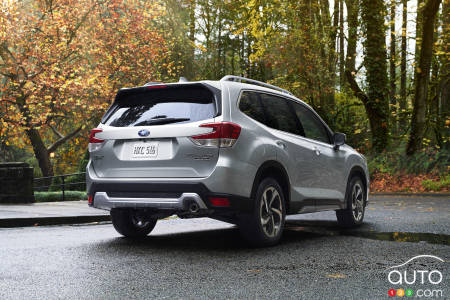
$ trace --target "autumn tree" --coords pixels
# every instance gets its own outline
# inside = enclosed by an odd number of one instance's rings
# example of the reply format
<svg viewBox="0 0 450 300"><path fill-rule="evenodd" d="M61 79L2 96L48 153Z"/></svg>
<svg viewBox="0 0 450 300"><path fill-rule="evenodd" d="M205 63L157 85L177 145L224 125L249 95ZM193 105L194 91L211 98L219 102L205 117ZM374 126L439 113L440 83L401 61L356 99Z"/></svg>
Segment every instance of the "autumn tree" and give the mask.
<svg viewBox="0 0 450 300"><path fill-rule="evenodd" d="M337 58L336 51L336 41L338 30L339 9L336 9L334 15L330 17L329 1L304 1L254 1L250 7L248 26L254 39L254 53L249 58L259 65L263 64L270 67L272 76L271 82L289 89L301 98L311 104L327 121L332 122L334 99Z"/></svg>
<svg viewBox="0 0 450 300"><path fill-rule="evenodd" d="M43 175L51 177L54 173L51 154L82 132L86 134L86 127L91 119L98 118L109 103L114 92L123 85L142 84L160 76L163 42L160 34L154 29L161 10L155 2L138 1L60 0L62 1L3 1L0 13L0 81L1 85L0 116L0 123L14 130L15 144L25 144L29 141Z"/></svg>
<svg viewBox="0 0 450 300"><path fill-rule="evenodd" d="M86 89L85 82L88 75L84 69L85 60L80 54L87 43L87 36L81 33L86 23L90 21L99 2L93 1L82 2L66 0L56 3L52 1L30 2L4 2L1 12L1 39L0 62L1 74L4 78L2 89L1 107L4 112L1 116L3 123L16 129L16 138L21 139L20 131L24 133L30 142L44 176L53 176L53 170L50 155L68 140L77 135L83 127L82 123L73 122L78 115L96 110L95 102L87 108L80 100ZM44 132L51 130L54 134L54 138L48 138Z"/></svg>

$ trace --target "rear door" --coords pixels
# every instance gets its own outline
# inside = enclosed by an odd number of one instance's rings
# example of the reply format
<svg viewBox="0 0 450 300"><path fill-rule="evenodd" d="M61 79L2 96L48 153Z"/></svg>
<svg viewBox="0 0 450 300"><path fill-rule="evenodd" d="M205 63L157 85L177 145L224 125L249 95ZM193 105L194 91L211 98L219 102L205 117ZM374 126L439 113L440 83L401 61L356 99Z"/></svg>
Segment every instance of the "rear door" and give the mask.
<svg viewBox="0 0 450 300"><path fill-rule="evenodd" d="M105 140L101 148L91 153L91 157L94 169L99 177L167 178L178 177L206 177L213 171L217 162L219 151L217 147L207 147L195 145L189 137L212 132L212 128L199 126L206 123L213 123L221 110L220 91L202 84L181 84L177 85L159 85L122 90L118 94L115 101L103 118L99 127L102 131L95 134L96 138Z"/></svg>
<svg viewBox="0 0 450 300"><path fill-rule="evenodd" d="M262 93L260 95L265 114L267 116L266 125L274 129L269 131L273 134L273 142L276 146L277 150L277 160L281 162L286 169L289 175L291 186L291 196L292 206L305 212L314 211L314 203L313 198L316 193L314 183L317 178L314 178L315 160L314 154L308 141L302 137L304 134L303 130L294 112L285 98L270 94Z"/></svg>

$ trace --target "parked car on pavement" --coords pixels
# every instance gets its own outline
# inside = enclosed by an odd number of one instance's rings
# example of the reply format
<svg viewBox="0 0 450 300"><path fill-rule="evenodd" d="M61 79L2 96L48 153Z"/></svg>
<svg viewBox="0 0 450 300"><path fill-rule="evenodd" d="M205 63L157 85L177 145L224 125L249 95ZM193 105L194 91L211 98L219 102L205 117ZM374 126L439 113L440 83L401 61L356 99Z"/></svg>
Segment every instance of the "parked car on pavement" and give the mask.
<svg viewBox="0 0 450 300"><path fill-rule="evenodd" d="M284 89L251 79L228 75L218 81L180 82L176 83L152 83L141 87L121 89L97 127L91 131L89 143L90 160L87 166L86 176L89 206L110 211L114 227L122 235L133 238L147 236L155 226L157 220L175 214L181 218L208 217L237 224L243 237L254 245L263 246L274 245L281 239L286 215L335 210L339 225L350 227L362 224L368 198L369 176L365 158L345 143L345 134L333 132L311 107Z"/></svg>

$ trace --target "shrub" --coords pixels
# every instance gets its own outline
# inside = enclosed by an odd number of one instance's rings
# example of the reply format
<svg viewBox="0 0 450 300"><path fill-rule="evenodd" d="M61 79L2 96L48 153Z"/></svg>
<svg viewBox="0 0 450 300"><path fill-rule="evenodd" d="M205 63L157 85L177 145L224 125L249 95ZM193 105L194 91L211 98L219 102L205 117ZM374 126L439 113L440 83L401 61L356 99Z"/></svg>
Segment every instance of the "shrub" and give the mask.
<svg viewBox="0 0 450 300"><path fill-rule="evenodd" d="M396 174L448 174L448 164L450 160L450 151L443 149L439 151L435 149L425 149L411 156L407 156L404 152L403 147L399 147L397 150L367 156L369 170L371 174L380 173L385 173L393 175Z"/></svg>
<svg viewBox="0 0 450 300"><path fill-rule="evenodd" d="M62 201L62 191L53 191L51 192L36 192L34 193L36 202L51 202ZM87 196L86 192L74 191L65 191L65 201L82 200L86 200Z"/></svg>
<svg viewBox="0 0 450 300"><path fill-rule="evenodd" d="M446 190L450 189L450 174L446 174L448 175L441 177L439 181L435 181L431 180L432 179L422 181L422 186L428 191L439 191Z"/></svg>

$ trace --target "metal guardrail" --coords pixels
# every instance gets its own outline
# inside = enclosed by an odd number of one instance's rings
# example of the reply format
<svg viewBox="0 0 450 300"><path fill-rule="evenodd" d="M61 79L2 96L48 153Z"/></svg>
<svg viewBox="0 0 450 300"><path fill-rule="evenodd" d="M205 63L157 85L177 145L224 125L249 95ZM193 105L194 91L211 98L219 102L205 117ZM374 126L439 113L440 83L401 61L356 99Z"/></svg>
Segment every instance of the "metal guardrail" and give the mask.
<svg viewBox="0 0 450 300"><path fill-rule="evenodd" d="M51 187L60 187L62 192L62 201L65 201L65 195L66 187L75 186L85 185L85 181L70 182L66 182L66 178L76 176L85 175L85 171L80 173L76 173L59 175L53 176L34 178L34 191L46 191ZM57 178L61 178L61 182L55 182ZM44 182L44 184L39 185L39 182Z"/></svg>

